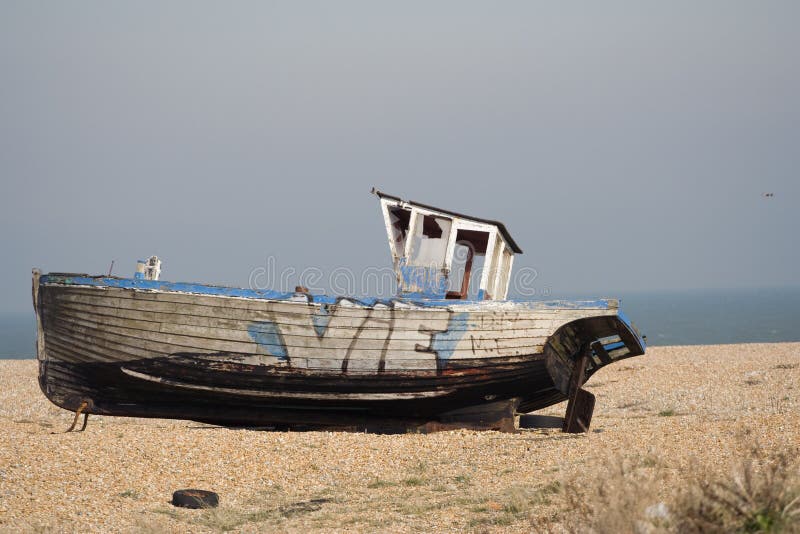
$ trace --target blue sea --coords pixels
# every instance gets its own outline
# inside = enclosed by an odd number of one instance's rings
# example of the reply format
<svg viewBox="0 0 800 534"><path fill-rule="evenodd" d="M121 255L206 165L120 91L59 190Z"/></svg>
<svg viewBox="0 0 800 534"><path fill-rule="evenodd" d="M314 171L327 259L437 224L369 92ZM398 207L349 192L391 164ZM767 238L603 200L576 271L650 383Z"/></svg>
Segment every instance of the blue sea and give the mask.
<svg viewBox="0 0 800 534"><path fill-rule="evenodd" d="M648 346L679 345L693 345L800 341L800 288L769 289L701 290L671 292L619 294L622 300L621 308L647 338Z"/></svg>
<svg viewBox="0 0 800 534"><path fill-rule="evenodd" d="M622 298L622 309L647 338L648 346L671 345L690 345L800 341L800 288L779 289L695 290L689 291L616 293L609 296ZM35 358L35 318L32 311L24 313L0 313L0 358ZM596 295L572 295L571 298L586 298Z"/></svg>

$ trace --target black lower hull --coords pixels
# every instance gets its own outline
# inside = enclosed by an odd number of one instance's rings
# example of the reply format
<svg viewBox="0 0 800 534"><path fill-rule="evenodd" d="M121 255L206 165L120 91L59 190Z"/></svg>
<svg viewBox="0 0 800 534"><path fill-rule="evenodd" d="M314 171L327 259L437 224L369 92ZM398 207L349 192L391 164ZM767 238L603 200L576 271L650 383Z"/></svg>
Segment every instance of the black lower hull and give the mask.
<svg viewBox="0 0 800 534"><path fill-rule="evenodd" d="M40 363L40 384L47 397L61 407L75 411L86 401L84 412L106 415L187 419L230 425L312 428L350 427L392 431L432 423L462 422L456 426L497 427L507 415L506 409L538 409L564 400L566 396L555 388L543 354L497 361L487 367L486 362L460 362L443 373L388 373L356 375L274 368L232 363L229 356L224 363L208 355L179 354L171 357L145 359L123 362L67 362L51 359Z"/></svg>

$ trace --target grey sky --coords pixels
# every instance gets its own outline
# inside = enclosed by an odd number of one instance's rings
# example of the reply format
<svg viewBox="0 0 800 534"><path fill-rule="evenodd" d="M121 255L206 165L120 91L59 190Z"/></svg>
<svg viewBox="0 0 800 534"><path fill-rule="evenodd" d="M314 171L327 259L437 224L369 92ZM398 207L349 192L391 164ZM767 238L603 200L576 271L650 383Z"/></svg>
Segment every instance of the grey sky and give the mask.
<svg viewBox="0 0 800 534"><path fill-rule="evenodd" d="M389 255L376 199L367 194L372 185L401 196L505 222L525 252L514 265L536 267L539 285L557 293L797 285L800 249L797 245L800 147L800 2L462 2L4 2L0 3L0 244L3 261L1 312L30 309L30 269L102 273L115 258L115 274L132 274L136 259L155 253L164 258L164 279L246 284L251 271L275 255L280 266L333 268L389 265Z"/></svg>

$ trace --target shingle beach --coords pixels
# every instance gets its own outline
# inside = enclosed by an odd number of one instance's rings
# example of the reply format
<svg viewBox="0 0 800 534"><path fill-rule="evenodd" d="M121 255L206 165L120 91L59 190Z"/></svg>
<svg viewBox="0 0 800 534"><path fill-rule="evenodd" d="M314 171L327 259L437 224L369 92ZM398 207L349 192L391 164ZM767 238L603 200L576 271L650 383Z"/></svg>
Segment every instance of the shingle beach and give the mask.
<svg viewBox="0 0 800 534"><path fill-rule="evenodd" d="M590 434L573 436L550 429L525 429L516 434L457 431L429 434L384 435L330 432L280 432L222 428L186 421L91 417L85 433L64 433L74 415L51 404L38 389L36 360L0 360L0 532L85 532L346 531L350 532L475 531L559 531L570 514L558 490L568 481L597 479L614 459L652 459L675 485L699 464L725 470L754 440L767 450L782 450L800 443L800 343L649 348L646 355L603 368L585 386L598 397ZM170 505L172 491L185 488L209 489L220 494L220 507L213 510L181 510ZM563 416L563 403L543 413Z"/></svg>

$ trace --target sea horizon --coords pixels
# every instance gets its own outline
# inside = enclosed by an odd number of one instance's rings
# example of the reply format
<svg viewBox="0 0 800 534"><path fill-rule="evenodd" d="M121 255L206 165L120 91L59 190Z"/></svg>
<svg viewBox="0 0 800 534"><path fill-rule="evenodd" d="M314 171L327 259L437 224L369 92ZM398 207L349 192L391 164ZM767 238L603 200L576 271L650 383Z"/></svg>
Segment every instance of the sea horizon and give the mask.
<svg viewBox="0 0 800 534"><path fill-rule="evenodd" d="M590 292L553 294L542 299L580 299L602 297L619 297L623 311L646 337L648 346L705 345L773 342L800 342L800 287L775 287L769 288L722 289L687 289L648 291ZM35 359L36 316L31 312L0 312L0 359Z"/></svg>

